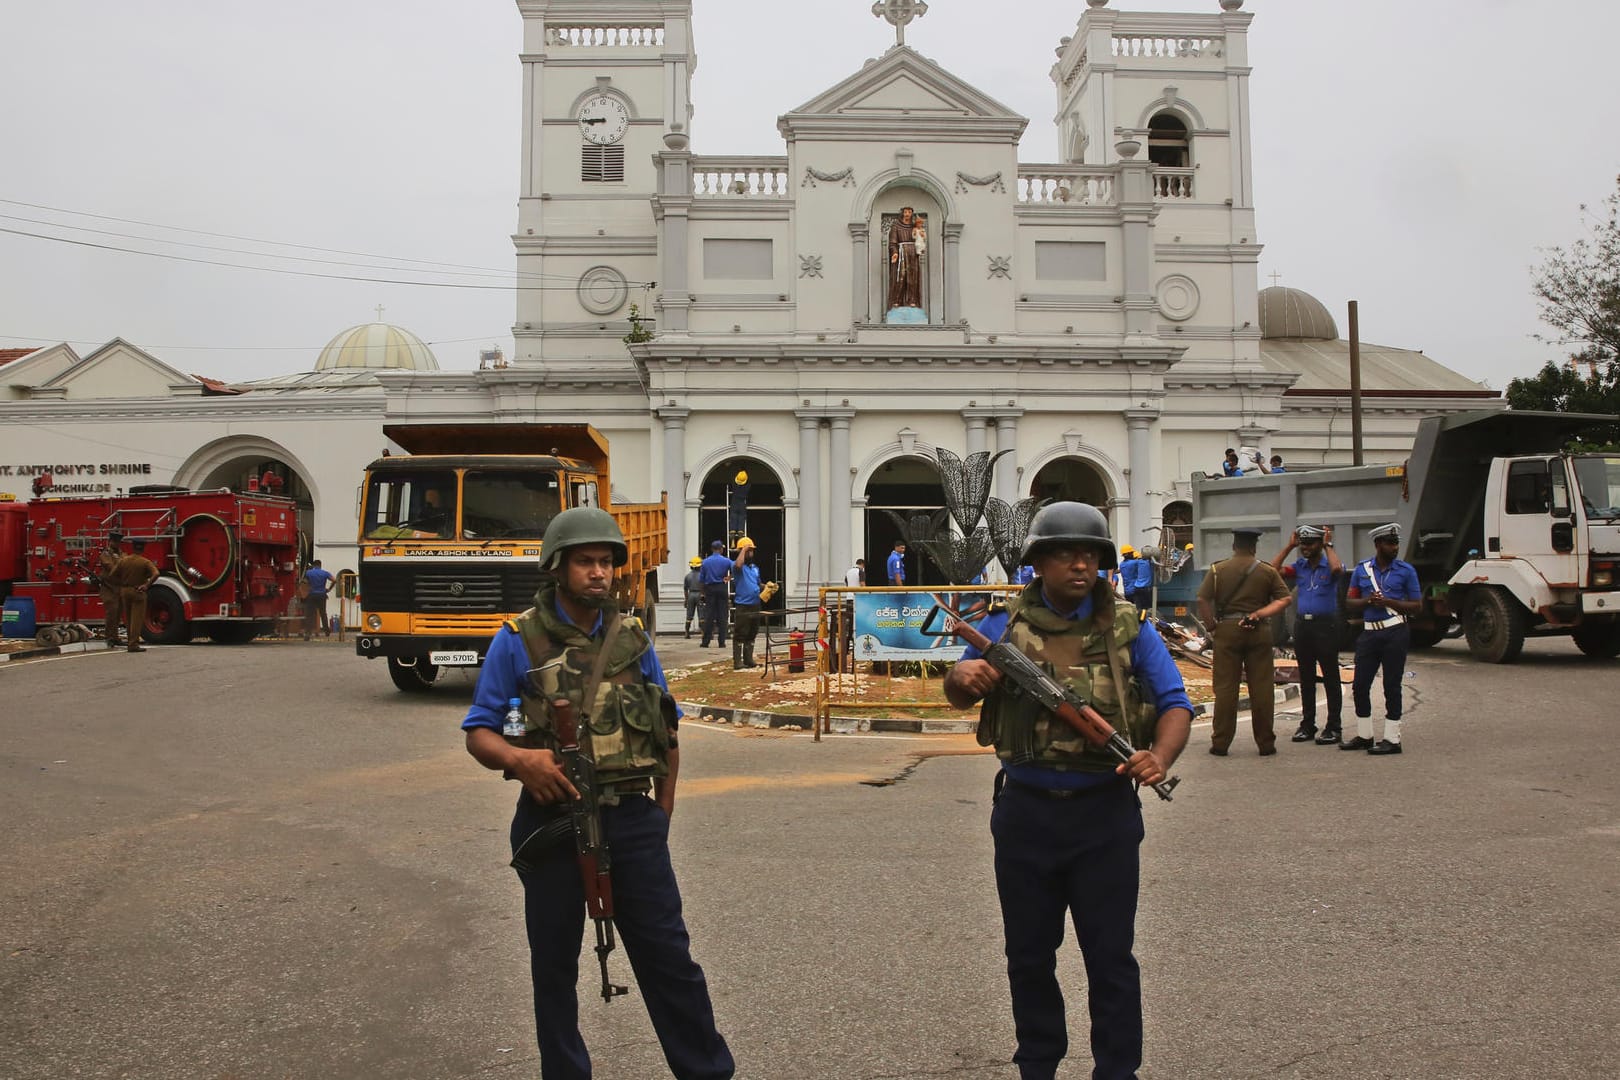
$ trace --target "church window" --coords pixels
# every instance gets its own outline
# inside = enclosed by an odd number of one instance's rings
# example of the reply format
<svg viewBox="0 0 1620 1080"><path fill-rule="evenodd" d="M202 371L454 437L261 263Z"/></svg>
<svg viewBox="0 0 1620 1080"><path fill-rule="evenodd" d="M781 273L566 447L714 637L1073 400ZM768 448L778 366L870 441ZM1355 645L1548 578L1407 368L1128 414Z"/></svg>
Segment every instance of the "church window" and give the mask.
<svg viewBox="0 0 1620 1080"><path fill-rule="evenodd" d="M625 178L625 149L623 144L603 145L582 144L582 181L588 183L612 183L623 182Z"/></svg>
<svg viewBox="0 0 1620 1080"><path fill-rule="evenodd" d="M1151 163L1162 167L1181 168L1190 167L1190 138L1187 126L1179 117L1164 111L1154 116L1149 123L1148 156Z"/></svg>

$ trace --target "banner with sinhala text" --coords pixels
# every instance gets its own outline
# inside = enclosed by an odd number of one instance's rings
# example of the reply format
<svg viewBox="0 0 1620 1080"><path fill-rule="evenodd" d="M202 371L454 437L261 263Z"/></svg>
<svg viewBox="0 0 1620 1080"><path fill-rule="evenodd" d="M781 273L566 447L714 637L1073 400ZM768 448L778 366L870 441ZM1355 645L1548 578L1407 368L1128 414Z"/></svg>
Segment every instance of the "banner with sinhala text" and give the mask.
<svg viewBox="0 0 1620 1080"><path fill-rule="evenodd" d="M899 593L862 593L854 595L854 658L858 661L895 661L954 660L962 656L963 646L958 639L922 635L921 629L936 600L931 594L923 592ZM930 629L937 630L941 627L937 618Z"/></svg>

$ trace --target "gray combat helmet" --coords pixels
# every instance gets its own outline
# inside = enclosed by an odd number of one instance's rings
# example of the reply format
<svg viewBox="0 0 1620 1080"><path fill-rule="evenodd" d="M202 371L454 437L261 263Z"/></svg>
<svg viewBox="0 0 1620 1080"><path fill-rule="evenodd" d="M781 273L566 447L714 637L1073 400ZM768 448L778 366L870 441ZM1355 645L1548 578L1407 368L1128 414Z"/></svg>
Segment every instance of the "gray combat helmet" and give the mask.
<svg viewBox="0 0 1620 1080"><path fill-rule="evenodd" d="M1023 546L1020 562L1030 564L1034 556L1050 548L1079 546L1094 548L1099 552L1099 570L1112 570L1118 567L1118 556L1105 516L1093 506L1078 502L1054 502L1040 509L1033 518Z"/></svg>
<svg viewBox="0 0 1620 1080"><path fill-rule="evenodd" d="M562 555L568 548L591 544L607 544L613 548L614 567L626 565L628 558L628 549L620 529L610 513L596 507L574 507L566 510L554 517L545 530L542 542L541 568L547 570L555 570L559 567Z"/></svg>

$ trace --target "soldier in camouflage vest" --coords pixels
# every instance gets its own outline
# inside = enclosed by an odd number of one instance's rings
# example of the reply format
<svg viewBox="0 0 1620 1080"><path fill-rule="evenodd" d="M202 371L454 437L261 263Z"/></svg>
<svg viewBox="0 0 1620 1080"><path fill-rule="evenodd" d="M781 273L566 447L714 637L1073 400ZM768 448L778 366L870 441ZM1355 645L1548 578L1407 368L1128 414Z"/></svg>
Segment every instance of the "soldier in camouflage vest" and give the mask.
<svg viewBox="0 0 1620 1080"><path fill-rule="evenodd" d="M538 833L557 840L538 853L525 846L522 881L542 1076L548 1080L587 1080L592 1064L578 1027L577 976L585 919L584 896L569 832L547 828L577 794L560 762L550 701L567 697L589 734L602 792L602 827L610 853L617 926L672 1075L685 1080L725 1080L735 1074L733 1058L715 1023L704 971L693 961L667 842L679 763L678 714L647 632L636 619L621 615L612 599L613 571L627 562L627 548L612 515L597 508L574 508L554 517L542 542L542 566L552 572L535 597L534 607L502 628L490 646L464 727L469 753L481 764L523 784L511 829L513 850ZM511 699L519 699L525 734L502 737L503 722Z"/></svg>
<svg viewBox="0 0 1620 1080"><path fill-rule="evenodd" d="M1192 708L1175 664L1152 624L1139 622L1135 606L1117 597L1098 571L1116 568L1118 558L1103 514L1085 503L1061 502L1042 508L1032 522L1021 561L1034 567L1036 578L1002 610L990 613L979 628L990 640L1011 643L1082 695L1138 749L1126 766L1085 744L1066 724L1004 681L999 672L970 647L944 680L947 697L959 709L983 700L977 738L1000 758L991 824L1017 1043L1014 1059L1024 1080L1052 1080L1068 1049L1067 1022L1054 964L1067 917L1074 922L1087 973L1094 1072L1097 1080L1130 1080L1141 1064L1143 1031L1140 974L1132 952L1143 825L1134 784L1161 782L1188 741Z"/></svg>

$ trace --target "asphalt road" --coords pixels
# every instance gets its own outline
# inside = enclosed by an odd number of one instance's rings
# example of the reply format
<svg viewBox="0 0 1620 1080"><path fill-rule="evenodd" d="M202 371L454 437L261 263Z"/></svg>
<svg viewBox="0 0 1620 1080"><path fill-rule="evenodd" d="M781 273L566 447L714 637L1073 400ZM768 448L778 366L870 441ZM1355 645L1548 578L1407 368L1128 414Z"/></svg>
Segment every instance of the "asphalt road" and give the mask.
<svg viewBox="0 0 1620 1080"><path fill-rule="evenodd" d="M504 866L507 818L516 790L466 757L457 727L471 683L456 675L422 698L396 694L382 668L333 643L159 648L4 665L0 678L0 1077L17 1078L537 1077L518 882ZM1452 642L1413 662L1404 756L1386 759L1285 742L1277 758L1259 759L1243 730L1229 759L1207 756L1208 726L1195 730L1173 805L1149 798L1138 941L1148 1017L1147 1078L1612 1077L1620 1048L1620 811L1613 732L1620 664L1586 662L1564 641L1536 641L1515 667L1476 665ZM693 939L743 1078L790 1080L1016 1076L987 828L992 758L923 754L974 749L970 738L756 735L688 723L673 844ZM581 1018L602 1078L667 1076L637 994L603 1005L585 982ZM1075 1035L1065 1080L1087 1076L1083 974L1071 942L1060 961Z"/></svg>

